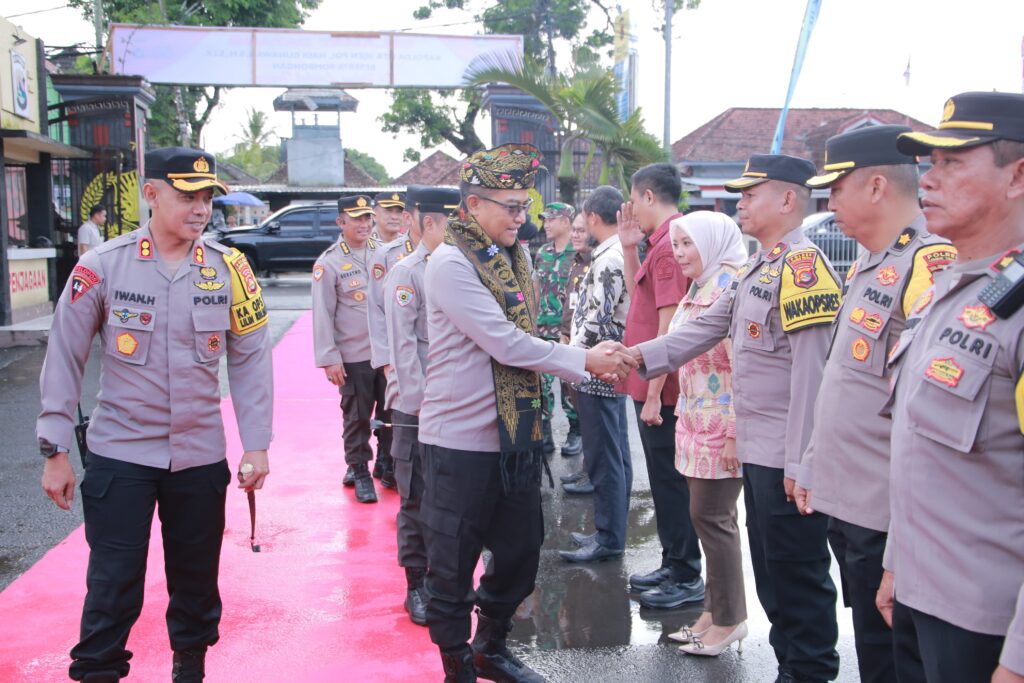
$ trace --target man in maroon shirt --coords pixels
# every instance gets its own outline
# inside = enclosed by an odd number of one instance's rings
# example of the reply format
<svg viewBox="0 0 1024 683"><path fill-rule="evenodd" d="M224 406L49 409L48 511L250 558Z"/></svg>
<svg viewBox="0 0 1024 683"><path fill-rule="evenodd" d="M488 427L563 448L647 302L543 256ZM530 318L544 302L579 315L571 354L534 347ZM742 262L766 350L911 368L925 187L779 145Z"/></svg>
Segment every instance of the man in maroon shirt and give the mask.
<svg viewBox="0 0 1024 683"><path fill-rule="evenodd" d="M649 573L630 576L630 589L640 593L641 606L665 609L703 600L704 586L701 576L701 553L689 513L689 492L685 477L675 469L675 406L679 395L678 376L671 372L648 382L634 372L625 381L625 392L633 399L650 482L662 555L661 567ZM632 175L630 201L622 207L619 223L619 233L624 255L625 279L631 302L626 324L624 344L631 347L666 333L674 313L690 283L682 274L673 254L668 231L670 221L679 216L678 204L681 194L681 180L678 169L670 162L647 165ZM646 240L646 255L642 264L637 248Z"/></svg>

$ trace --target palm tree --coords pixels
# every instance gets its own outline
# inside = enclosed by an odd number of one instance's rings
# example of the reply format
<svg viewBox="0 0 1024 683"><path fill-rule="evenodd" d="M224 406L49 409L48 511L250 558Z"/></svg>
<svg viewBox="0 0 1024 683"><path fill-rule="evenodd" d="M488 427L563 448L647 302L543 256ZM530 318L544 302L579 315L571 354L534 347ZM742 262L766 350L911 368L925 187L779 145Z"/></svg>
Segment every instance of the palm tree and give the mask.
<svg viewBox="0 0 1024 683"><path fill-rule="evenodd" d="M517 55L505 54L483 56L467 70L465 85L478 86L493 82L504 82L537 99L554 117L558 124L556 135L560 149L560 160L557 175L560 199L568 203L575 203L579 180L573 166L574 152L578 140L586 140L591 148L582 175L585 176L597 150L602 154L602 182L617 181L625 190L627 174L645 164L664 160L665 154L658 140L644 130L642 118L638 110L624 122L619 119L616 102L617 84L611 70L594 67L579 69L569 74L553 73L545 64L532 60L522 60Z"/></svg>
<svg viewBox="0 0 1024 683"><path fill-rule="evenodd" d="M241 134L239 136L240 144L247 148L258 148L266 145L274 133L274 129L269 127L269 118L265 112L256 110L254 107L247 111L248 116L246 121L243 125Z"/></svg>

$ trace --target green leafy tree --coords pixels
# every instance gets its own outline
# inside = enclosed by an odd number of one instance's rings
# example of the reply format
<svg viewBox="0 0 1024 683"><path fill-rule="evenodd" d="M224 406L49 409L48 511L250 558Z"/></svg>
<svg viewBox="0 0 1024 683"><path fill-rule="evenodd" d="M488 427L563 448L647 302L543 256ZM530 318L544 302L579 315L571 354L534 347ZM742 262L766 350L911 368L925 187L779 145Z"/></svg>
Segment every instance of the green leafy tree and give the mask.
<svg viewBox="0 0 1024 683"><path fill-rule="evenodd" d="M482 23L484 34L516 34L524 36L524 53L532 59L546 64L549 69L555 60L554 40L558 39L570 42L577 62L596 62L600 50L611 44L613 35L613 14L604 0L509 0L478 2L471 0L431 0L415 11L414 19L430 19L437 10L457 10L474 11L474 19ZM402 89L393 91L392 109L380 117L383 131L393 133L404 132L419 135L421 148L428 149L448 141L465 156L485 146L474 129L481 114L480 93L474 90L453 91L445 90ZM599 28L588 28L588 16L591 8L597 8L605 21ZM406 161L419 161L420 151L408 148L404 156Z"/></svg>
<svg viewBox="0 0 1024 683"><path fill-rule="evenodd" d="M300 26L311 11L320 5L321 0L218 0L214 3L200 0L102 0L103 17L108 22L151 25L224 26L249 26L279 28L291 28ZM177 145L184 132L190 144L197 146L204 127L220 103L224 87L178 86L163 86L155 86L157 98L149 128L150 139L156 145ZM91 23L93 16L94 0L68 0L68 6L78 9ZM184 119L185 131L181 130L180 119Z"/></svg>
<svg viewBox="0 0 1024 683"><path fill-rule="evenodd" d="M252 175L264 180L273 174L280 165L280 147L271 143L274 133L270 126L267 114L251 107L247 112L247 117L238 136L239 142L235 145L232 155L224 160L235 165Z"/></svg>
<svg viewBox="0 0 1024 683"><path fill-rule="evenodd" d="M352 148L345 148L345 157L355 166L382 184L389 182L391 178L384 166L378 162L375 158L368 154Z"/></svg>
<svg viewBox="0 0 1024 683"><path fill-rule="evenodd" d="M557 174L560 198L564 202L575 203L580 176L585 177L598 151L602 164L600 176L602 183L614 182L626 190L628 177L638 168L649 163L665 160L666 154L657 138L645 130L641 113L638 108L625 122L619 119L616 100L617 86L612 70L589 66L566 73L552 73L543 63L528 59L524 61L502 55L483 59L467 73L467 85L479 86L493 82L508 83L538 100L558 122L556 133L560 146L560 159ZM573 166L574 152L581 140L591 147L583 172L578 175Z"/></svg>

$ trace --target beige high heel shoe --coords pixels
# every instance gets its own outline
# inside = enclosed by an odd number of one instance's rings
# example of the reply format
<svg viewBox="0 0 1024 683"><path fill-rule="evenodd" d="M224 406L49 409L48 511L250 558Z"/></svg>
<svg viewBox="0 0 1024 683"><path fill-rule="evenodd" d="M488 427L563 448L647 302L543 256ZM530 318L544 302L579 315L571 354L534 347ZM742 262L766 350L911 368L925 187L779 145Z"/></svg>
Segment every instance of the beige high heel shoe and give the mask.
<svg viewBox="0 0 1024 683"><path fill-rule="evenodd" d="M699 638L707 633L710 628L697 632L692 631L690 627L684 626L678 631L667 636L670 639L682 643L691 643L694 638Z"/></svg>
<svg viewBox="0 0 1024 683"><path fill-rule="evenodd" d="M703 642L695 635L690 644L681 646L679 649L687 654L703 656L717 656L729 648L734 641L738 643L737 653L742 653L742 642L748 635L748 629L746 623L742 622L734 628L732 632L724 639L719 643L712 646L705 646Z"/></svg>

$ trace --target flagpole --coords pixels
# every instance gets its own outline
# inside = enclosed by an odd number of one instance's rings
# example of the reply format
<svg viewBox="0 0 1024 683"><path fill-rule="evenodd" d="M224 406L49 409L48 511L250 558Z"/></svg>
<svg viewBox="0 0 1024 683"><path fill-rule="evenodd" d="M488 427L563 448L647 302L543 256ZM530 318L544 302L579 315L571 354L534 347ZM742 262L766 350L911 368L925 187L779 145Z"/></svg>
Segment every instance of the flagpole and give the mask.
<svg viewBox="0 0 1024 683"><path fill-rule="evenodd" d="M770 152L772 154L779 154L781 149L789 106L798 80L809 41L811 33L817 20L822 0L808 0L806 8L801 31L797 46L785 101L779 117Z"/></svg>

